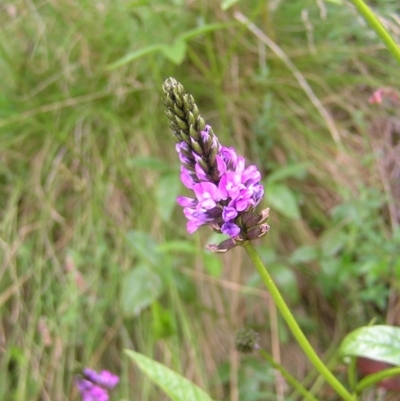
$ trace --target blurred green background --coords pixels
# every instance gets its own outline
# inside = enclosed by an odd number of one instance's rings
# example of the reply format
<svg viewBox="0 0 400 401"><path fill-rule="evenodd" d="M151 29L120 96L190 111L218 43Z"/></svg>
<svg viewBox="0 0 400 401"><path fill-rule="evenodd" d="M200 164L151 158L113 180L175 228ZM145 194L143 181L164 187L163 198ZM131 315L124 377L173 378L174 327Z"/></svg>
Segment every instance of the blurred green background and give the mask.
<svg viewBox="0 0 400 401"><path fill-rule="evenodd" d="M186 192L179 181L179 164L160 98L162 81L172 75L195 97L201 113L225 146L234 146L262 171L266 194L262 207L270 207L270 233L255 244L308 337L338 376L344 376L344 366L335 358L334 349L348 331L370 322L400 324L399 308L400 268L400 167L398 103L385 99L382 104L369 104L368 99L379 86L398 91L400 69L373 32L346 1L298 0L241 1L228 8L228 2L181 0L42 0L7 0L0 5L0 400L79 400L73 381L75 369L84 366L109 370L122 376L112 400L165 400L164 396L131 365L122 351L128 347L159 360L205 389L217 400L299 400L275 378L273 370L255 356L240 356L233 348L234 331L246 325L260 332L262 346L324 400L338 400L311 369L284 325L243 249L237 248L223 256L205 252L205 245L221 241L205 228L191 236L186 233L186 221L174 198ZM377 0L369 2L399 43L399 1Z"/></svg>

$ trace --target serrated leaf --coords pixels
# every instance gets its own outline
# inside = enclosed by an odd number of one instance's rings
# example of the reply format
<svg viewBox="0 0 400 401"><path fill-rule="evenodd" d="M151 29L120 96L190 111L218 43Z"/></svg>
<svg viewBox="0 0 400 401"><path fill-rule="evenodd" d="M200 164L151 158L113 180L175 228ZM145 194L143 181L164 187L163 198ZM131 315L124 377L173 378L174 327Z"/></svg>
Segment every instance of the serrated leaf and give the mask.
<svg viewBox="0 0 400 401"><path fill-rule="evenodd" d="M161 296L164 290L164 286L161 278L154 269L145 265L137 267L124 276L122 283L121 300L121 307L124 314L129 317L138 316L142 311L144 309L148 307Z"/></svg>
<svg viewBox="0 0 400 401"><path fill-rule="evenodd" d="M396 366L400 366L400 327L396 327L387 325L378 325L374 326L368 326L357 329L347 335L342 342L339 348L339 354L342 359L345 360L349 357L364 357L378 361L390 363Z"/></svg>
<svg viewBox="0 0 400 401"><path fill-rule="evenodd" d="M282 184L268 184L266 190L267 197L268 203L272 210L276 210L287 217L294 219L300 219L300 211L298 207L296 198L292 191L286 186Z"/></svg>
<svg viewBox="0 0 400 401"><path fill-rule="evenodd" d="M164 365L149 358L139 353L129 350L124 351L132 361L154 382L174 401L212 401L212 400L207 393L190 381L179 374L173 371Z"/></svg>
<svg viewBox="0 0 400 401"><path fill-rule="evenodd" d="M183 40L177 40L171 45L165 45L161 46L161 50L164 56L172 62L177 65L181 64L185 57L186 53L186 42Z"/></svg>
<svg viewBox="0 0 400 401"><path fill-rule="evenodd" d="M176 205L176 199L179 194L181 190L181 187L179 179L179 175L175 174L169 174L161 176L157 185L156 192L157 206L158 212L163 221L167 221L170 219L172 212Z"/></svg>

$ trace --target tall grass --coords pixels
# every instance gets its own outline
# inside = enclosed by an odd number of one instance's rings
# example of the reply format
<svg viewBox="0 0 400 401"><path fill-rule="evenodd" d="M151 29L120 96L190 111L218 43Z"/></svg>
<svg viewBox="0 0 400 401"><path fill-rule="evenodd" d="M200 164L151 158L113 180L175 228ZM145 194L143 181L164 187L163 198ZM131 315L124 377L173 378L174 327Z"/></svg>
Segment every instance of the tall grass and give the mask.
<svg viewBox="0 0 400 401"><path fill-rule="evenodd" d="M243 2L224 12L216 2L156 1L89 1L67 0L43 2L17 0L0 6L0 65L1 71L0 118L0 242L1 246L0 291L0 400L77 400L73 379L77 365L106 368L120 374L123 380L113 395L116 399L158 400L164 397L129 366L122 349L134 348L173 367L222 400L274 399L282 389L275 387L273 373L253 357L240 360L233 348L233 331L248 323L257 329L265 346L293 366L293 373L303 379L309 366L292 343L240 248L220 257L204 253L204 244L212 241L206 230L189 238L180 210L174 207L174 199L181 190L175 151L160 101L160 85L167 76L175 76L195 97L204 116L224 144L236 147L264 171L267 190L266 206L271 206L271 232L257 246L302 320L304 330L323 353L349 330L374 319L382 322L396 307L399 261L396 251L400 238L386 207L396 193L390 177L378 164L382 148L376 141L393 113L389 107L368 105L368 98L376 87L397 86L400 74L395 62L350 6L303 0L287 2ZM315 98L306 93L300 79L264 41L238 20L238 13L248 18L290 59ZM397 4L380 1L376 7L396 35L400 29L390 14L399 11ZM182 48L173 41L198 28ZM132 61L110 70L110 65L132 53ZM207 31L208 24L222 24ZM315 389L324 394L318 380Z"/></svg>

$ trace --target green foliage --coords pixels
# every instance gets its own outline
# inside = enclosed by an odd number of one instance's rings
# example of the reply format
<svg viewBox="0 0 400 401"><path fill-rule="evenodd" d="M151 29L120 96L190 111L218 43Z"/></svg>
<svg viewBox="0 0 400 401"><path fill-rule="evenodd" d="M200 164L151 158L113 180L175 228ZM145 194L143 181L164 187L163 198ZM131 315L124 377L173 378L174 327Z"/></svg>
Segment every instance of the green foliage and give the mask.
<svg viewBox="0 0 400 401"><path fill-rule="evenodd" d="M247 2L109 1L96 2L72 0L45 2L15 0L2 4L0 16L0 259L0 398L14 401L78 398L74 386L75 364L114 371L123 378L113 394L114 399L159 400L159 394L142 375L139 379L120 357L123 349L134 348L180 372L190 372L195 381L220 399L230 399L230 392L239 391L242 400L276 398L273 375L261 362L243 360L238 376L214 381L216 365L229 365L230 333L245 321L257 324L263 341L269 344L269 331L274 324L260 294L261 284L240 248L220 257L204 251L205 244L221 241L202 229L193 236L187 234L181 209L175 205L176 194L186 194L179 182L178 160L160 100L160 85L167 76L176 76L195 97L201 111L224 145L237 147L247 159L262 169L267 196L262 207L271 207L270 232L257 246L287 300L318 332L321 349L330 347L332 323L346 311L349 315L334 326L338 336L373 319L384 322L389 294L398 292L400 276L399 233L390 226L387 209L391 193L385 193L368 129L376 120L389 118L392 112L383 105L369 105L367 99L376 87L396 87L400 79L400 70L346 2L340 5L325 2L326 16L316 1L265 2L256 0ZM319 102L328 110L340 132L341 146L334 142L326 122L290 70L248 28L236 20L234 11L243 13L284 51L307 81ZM376 1L376 9L391 22L391 13L398 11L398 1ZM288 352L291 339L280 322L282 355ZM325 387L320 388L321 399L326 399Z"/></svg>
<svg viewBox="0 0 400 401"><path fill-rule="evenodd" d="M122 282L121 305L122 312L127 316L138 316L143 309L153 304L162 294L164 290L164 286L160 277L151 267L144 265L140 266L137 266L124 277Z"/></svg>
<svg viewBox="0 0 400 401"><path fill-rule="evenodd" d="M385 325L378 325L374 326L367 326L356 329L347 335L342 341L339 348L339 354L342 359L347 360L351 357L364 357L375 360L389 363L396 366L400 366L400 328L398 327Z"/></svg>
<svg viewBox="0 0 400 401"><path fill-rule="evenodd" d="M211 398L204 391L184 377L171 370L165 366L141 354L130 350L125 351L128 356L140 369L144 373L167 393L170 398L175 401L184 401L188 400L201 401L211 401Z"/></svg>
<svg viewBox="0 0 400 401"><path fill-rule="evenodd" d="M252 356L242 358L242 362L238 374L238 387L240 400L249 401L272 400L277 396L273 393L272 388L274 380L274 373L272 369L268 368L264 362L259 360ZM218 367L219 377L222 383L228 384L231 372L229 364L225 363Z"/></svg>

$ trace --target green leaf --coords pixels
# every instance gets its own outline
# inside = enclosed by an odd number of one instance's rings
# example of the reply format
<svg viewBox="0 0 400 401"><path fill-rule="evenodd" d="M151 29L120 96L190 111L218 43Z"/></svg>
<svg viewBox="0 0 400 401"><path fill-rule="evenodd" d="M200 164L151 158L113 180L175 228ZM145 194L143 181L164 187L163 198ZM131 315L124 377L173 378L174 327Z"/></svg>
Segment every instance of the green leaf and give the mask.
<svg viewBox="0 0 400 401"><path fill-rule="evenodd" d="M230 8L230 7L240 1L238 0L224 0L221 5L221 9L224 10L226 10Z"/></svg>
<svg viewBox="0 0 400 401"><path fill-rule="evenodd" d="M156 190L156 196L158 212L160 216L164 222L169 220L174 209L176 205L176 199L179 194L181 187L179 179L179 175L174 173L161 176L157 185Z"/></svg>
<svg viewBox="0 0 400 401"><path fill-rule="evenodd" d="M177 65L181 64L185 57L186 53L186 42L183 40L177 40L171 45L165 45L161 46L161 50L164 56L172 62Z"/></svg>
<svg viewBox="0 0 400 401"><path fill-rule="evenodd" d="M151 268L145 265L141 265L128 273L128 274L124 276L122 283L121 300L121 307L124 314L129 317L137 316L146 308L161 296L164 290L164 285L159 275Z"/></svg>
<svg viewBox="0 0 400 401"><path fill-rule="evenodd" d="M212 401L208 394L193 383L164 365L149 358L139 353L129 350L125 350L126 353L131 360L154 382L163 389L163 390L173 401Z"/></svg>
<svg viewBox="0 0 400 401"><path fill-rule="evenodd" d="M185 40L185 41L203 34L217 30L224 29L232 26L239 25L239 23L237 22L227 22L229 23L211 24L206 24L188 31L181 35L179 37L180 40Z"/></svg>
<svg viewBox="0 0 400 401"><path fill-rule="evenodd" d="M275 209L285 216L294 219L300 219L300 211L298 207L296 198L294 194L286 185L280 184L268 184L266 190L268 204L273 211Z"/></svg>
<svg viewBox="0 0 400 401"><path fill-rule="evenodd" d="M276 284L284 294L285 298L289 299L290 303L296 303L299 299L299 293L296 275L295 274L292 269L283 264L277 263L269 265L269 269L274 279Z"/></svg>
<svg viewBox="0 0 400 401"><path fill-rule="evenodd" d="M112 63L107 66L106 65L106 70L110 70L115 69L135 60L145 55L146 55L159 51L162 47L164 45L158 44L154 45L151 45L133 52L129 53L123 57L113 63Z"/></svg>
<svg viewBox="0 0 400 401"><path fill-rule="evenodd" d="M332 230L326 231L320 239L322 255L329 258L334 256L338 254L346 245L349 239L347 234L343 232L339 231L336 228Z"/></svg>
<svg viewBox="0 0 400 401"><path fill-rule="evenodd" d="M364 357L378 361L385 362L398 366L400 366L400 327L396 327L387 325L378 325L374 326L368 326L357 329L347 335L342 342L339 348L339 354L342 359L346 361L351 357Z"/></svg>
<svg viewBox="0 0 400 401"><path fill-rule="evenodd" d="M159 302L155 301L152 305L151 309L152 313L152 326L154 334L155 339L167 338L175 333L174 320L173 320L171 311L163 308Z"/></svg>
<svg viewBox="0 0 400 401"><path fill-rule="evenodd" d="M303 247L298 247L290 256L289 258L290 262L295 264L300 263L305 263L313 261L317 259L318 255L317 249L315 247L311 246L301 246Z"/></svg>
<svg viewBox="0 0 400 401"><path fill-rule="evenodd" d="M267 180L268 184L290 178L302 179L306 177L307 170L311 163L297 163L295 164L291 164L281 167L274 171L269 175Z"/></svg>
<svg viewBox="0 0 400 401"><path fill-rule="evenodd" d="M147 261L156 266L160 263L159 256L156 252L157 243L153 237L148 233L143 231L133 230L129 230L126 236L127 241L135 252L136 256L138 256L143 260Z"/></svg>

